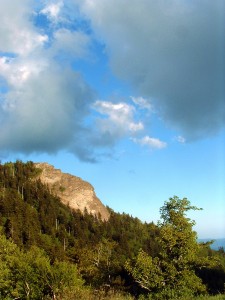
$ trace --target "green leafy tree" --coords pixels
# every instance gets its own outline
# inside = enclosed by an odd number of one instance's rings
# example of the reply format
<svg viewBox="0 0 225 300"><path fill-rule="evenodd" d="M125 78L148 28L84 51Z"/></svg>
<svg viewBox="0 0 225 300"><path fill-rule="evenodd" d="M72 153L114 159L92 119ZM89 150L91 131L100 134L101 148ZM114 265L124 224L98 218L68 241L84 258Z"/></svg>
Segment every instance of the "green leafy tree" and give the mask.
<svg viewBox="0 0 225 300"><path fill-rule="evenodd" d="M118 267L118 262L114 259L115 251L117 244L116 242L108 240L104 238L99 243L92 248L88 247L80 251L79 256L79 268L86 281L96 286L100 286L104 284L108 284L110 285L112 281L112 277Z"/></svg>
<svg viewBox="0 0 225 300"><path fill-rule="evenodd" d="M190 295L199 294L206 292L206 288L199 277L195 273L196 268L203 267L211 264L210 260L207 257L203 259L199 257L200 246L197 241L197 234L193 230L194 221L190 220L186 215L187 212L191 210L198 210L198 208L190 204L189 200L185 198L181 199L175 196L166 201L160 210L161 220L158 224L160 230L159 233L159 237L157 238L160 250L159 256L154 258L149 256L141 250L138 255L134 266L129 262L126 263L126 268L140 286L151 292L161 293L165 297L169 298L169 294L174 299L178 298L182 295L186 294Z"/></svg>
<svg viewBox="0 0 225 300"><path fill-rule="evenodd" d="M13 257L19 253L18 248L17 246L10 241L6 239L5 235L0 234L0 299L6 299L10 295L15 294L15 291L13 282L11 274L10 263Z"/></svg>
<svg viewBox="0 0 225 300"><path fill-rule="evenodd" d="M51 295L52 299L61 299L65 292L66 293L70 292L78 288L82 289L84 282L78 274L77 268L76 265L72 264L68 262L55 262L49 269L44 278L44 282L47 290L49 290L49 294Z"/></svg>
<svg viewBox="0 0 225 300"><path fill-rule="evenodd" d="M160 267L160 261L158 257L153 258L147 254L147 253L142 250L140 250L137 256L135 263L135 265L132 265L129 260L125 263L125 267L130 274L132 274L132 275L135 280L141 287L142 288L150 292L160 290L164 284L164 275Z"/></svg>
<svg viewBox="0 0 225 300"><path fill-rule="evenodd" d="M68 293L77 289L82 290L84 281L81 278L78 273L76 265L66 262L59 262L57 261L52 265L48 256L40 249L35 246L30 249L29 251L25 252L19 249L19 247L10 240L7 240L5 236L0 235L0 299L30 299L35 300L44 299L44 297L50 297L53 299L61 299L64 293Z"/></svg>

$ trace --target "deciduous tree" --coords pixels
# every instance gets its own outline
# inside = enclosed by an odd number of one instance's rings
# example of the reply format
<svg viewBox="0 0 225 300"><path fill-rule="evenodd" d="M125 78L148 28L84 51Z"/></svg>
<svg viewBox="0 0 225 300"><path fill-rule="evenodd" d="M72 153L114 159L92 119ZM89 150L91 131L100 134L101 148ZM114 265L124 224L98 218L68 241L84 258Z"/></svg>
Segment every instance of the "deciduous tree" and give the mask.
<svg viewBox="0 0 225 300"><path fill-rule="evenodd" d="M205 266L210 264L210 260L206 258L200 261L199 256L200 246L197 241L197 234L193 229L194 221L189 219L186 215L187 212L191 210L200 210L196 207L191 205L187 198L180 199L176 196L166 201L160 210L161 220L158 224L159 228L159 233L158 242L160 249L159 257L153 258L149 256L141 250L138 255L135 264L133 265L129 262L126 263L126 268L140 286L152 292L163 293L165 290L167 295L172 291L173 297L185 294L200 294L205 292L206 288L202 283L200 278L195 273L196 266L197 267Z"/></svg>

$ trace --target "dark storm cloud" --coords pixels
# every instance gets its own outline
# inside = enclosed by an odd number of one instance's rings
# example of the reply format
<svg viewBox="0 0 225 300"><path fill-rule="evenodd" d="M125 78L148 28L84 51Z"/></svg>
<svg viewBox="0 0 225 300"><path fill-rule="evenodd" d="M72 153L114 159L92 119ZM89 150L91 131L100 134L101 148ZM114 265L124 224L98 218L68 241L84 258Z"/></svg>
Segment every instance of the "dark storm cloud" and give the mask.
<svg viewBox="0 0 225 300"><path fill-rule="evenodd" d="M83 12L91 21L97 37L101 38L105 43L112 67L116 75L123 79L128 80L146 97L154 99L154 105L165 121L183 133L189 140L201 138L217 133L225 125L225 95L224 90L225 68L225 4L224 0L168 1L161 0L157 1L149 0L114 1L80 1Z"/></svg>

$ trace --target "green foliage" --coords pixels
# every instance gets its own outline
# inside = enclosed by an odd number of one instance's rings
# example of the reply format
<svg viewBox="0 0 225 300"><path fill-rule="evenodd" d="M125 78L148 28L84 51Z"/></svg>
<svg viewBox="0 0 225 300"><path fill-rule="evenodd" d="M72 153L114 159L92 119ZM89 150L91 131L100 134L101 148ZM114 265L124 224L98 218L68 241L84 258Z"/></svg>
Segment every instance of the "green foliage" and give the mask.
<svg viewBox="0 0 225 300"><path fill-rule="evenodd" d="M86 213L84 215L63 205L57 197L51 194L47 186L38 180L40 170L36 169L32 162L24 163L18 161L15 163L8 163L4 165L0 165L0 225L2 225L7 238L11 238L18 246L28 250L33 246L37 246L45 251L49 257L51 262L57 261L70 261L78 264L78 268L88 283L97 287L109 283L118 286L122 288L125 281L129 280L124 269L124 264L127 258L131 258L137 255L138 251L141 247L154 256L158 253L156 238L158 231L157 226L152 223L143 223L138 219L125 214L120 214L110 211L110 218L108 222L103 222L99 219ZM100 260L97 259L98 253L100 254Z"/></svg>
<svg viewBox="0 0 225 300"><path fill-rule="evenodd" d="M114 241L110 241L104 238L100 242L91 249L87 247L80 252L79 256L81 260L80 265L79 263L80 269L79 267L81 273L88 283L96 286L100 286L102 284L111 284L111 280L112 276L116 273L116 269L120 266L116 263L115 256L115 247L118 245Z"/></svg>
<svg viewBox="0 0 225 300"><path fill-rule="evenodd" d="M150 299L173 299L185 296L190 300L193 294L204 293L206 289L213 294L224 292L225 272L225 260L224 251L212 251L209 244L197 244L196 234L192 229L194 222L186 217L187 212L197 208L190 205L187 199L172 198L160 209L161 221L156 225L152 223L142 223L138 218L134 218L126 214L119 214L108 208L110 212L110 218L106 223L94 216L73 210L62 204L58 197L52 195L47 185L43 184L38 178L41 170L37 169L32 162L23 163L19 161L12 163L0 164L0 225L2 229L0 240L0 299L49 299L54 297L60 299L132 299L123 293L129 291L136 295L143 293Z"/></svg>
<svg viewBox="0 0 225 300"><path fill-rule="evenodd" d="M126 264L126 268L141 287L153 293L161 299L180 299L180 297L185 295L189 296L207 293L206 292L206 287L201 280L196 274L196 268L208 266L212 266L212 261L207 257L199 259L200 246L197 241L197 235L192 229L194 222L186 217L186 212L190 210L196 210L197 208L190 205L190 202L185 198L180 200L177 196L168 200L160 210L162 220L158 225L160 229L159 235L157 239L160 249L159 257L153 258L141 250L137 256L134 266L128 261Z"/></svg>
<svg viewBox="0 0 225 300"><path fill-rule="evenodd" d="M131 265L130 261L125 262L125 266L129 273L131 273L137 283L143 288L149 291L159 290L164 283L164 278L163 273L160 267L160 262L158 257L153 258L146 253L142 250L140 250L137 256L134 267Z"/></svg>
<svg viewBox="0 0 225 300"><path fill-rule="evenodd" d="M77 269L75 265L67 262L56 262L52 265L49 259L43 251L37 247L33 247L28 251L25 252L21 250L11 241L6 239L4 236L0 235L0 270L2 271L0 274L0 293L1 299L12 299L16 298L21 299L41 299L45 296L49 296L60 297L66 292L83 286L83 281L78 274Z"/></svg>
<svg viewBox="0 0 225 300"><path fill-rule="evenodd" d="M94 292L90 289L85 288L79 289L80 288L77 289L77 288L72 291L64 293L64 294L60 300L78 300L82 299L87 300L134 300L134 298L130 295L126 293L116 291L112 289L108 290L103 288L99 290L95 290Z"/></svg>

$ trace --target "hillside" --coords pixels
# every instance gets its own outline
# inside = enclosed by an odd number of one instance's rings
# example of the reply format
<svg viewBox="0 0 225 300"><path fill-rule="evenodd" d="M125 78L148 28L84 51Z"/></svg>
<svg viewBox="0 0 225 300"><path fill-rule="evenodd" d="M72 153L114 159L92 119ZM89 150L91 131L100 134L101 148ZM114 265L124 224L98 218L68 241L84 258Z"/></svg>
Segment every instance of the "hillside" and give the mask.
<svg viewBox="0 0 225 300"><path fill-rule="evenodd" d="M27 249L33 246L37 246L41 248L45 251L52 261L60 260L67 260L78 263L79 269L82 274L88 283L92 282L96 286L108 281L109 273L112 281L118 277L121 283L121 277L124 272L123 266L127 258L131 258L137 254L140 248L146 249L146 251L155 255L158 251L155 237L158 231L157 227L153 223L147 224L143 224L138 218L133 218L126 214L118 214L109 209L107 223L104 218L100 218L95 214L89 214L87 210L82 211L63 201L59 197L68 189L76 187L74 182L78 183L78 191L80 187L90 188L94 195L93 188L87 183L76 177L61 172L46 164L41 166L32 162L24 163L18 161L15 163L7 163L0 166L0 225L5 236L10 239L20 247ZM101 203L99 208L106 210ZM100 259L98 252L102 248ZM110 259L110 269L107 265ZM59 188L63 186L62 192Z"/></svg>
<svg viewBox="0 0 225 300"><path fill-rule="evenodd" d="M182 230L161 224L157 225L153 223L142 223L138 218L134 218L125 213L119 214L107 207L107 219L101 215L106 209L97 198L91 185L74 176L62 172L47 164L17 161L13 163L0 164L0 299L27 299L38 300L61 299L65 300L80 299L107 299L108 291L123 293L128 293L127 300L131 296L145 295L149 292L142 284L142 277L149 284L153 278L154 287L151 293L156 293L159 300L165 299L165 295L158 296L159 291L155 283L160 284L163 292L165 281L168 287L176 277L168 272L180 271L183 266L178 262L187 254L188 244L192 260L193 256L192 250L197 254L197 265L188 265L183 259L184 269L189 268L193 277L179 279L183 286L190 280L198 280L195 288L202 287L202 291L216 294L223 292L225 279L225 256L224 251L213 251L208 245L198 248L198 244L189 226L188 219L183 218L185 229L189 230L193 246ZM83 200L82 196L78 197L80 190L82 195L89 195L90 200L83 203L87 204L94 200L97 204L91 210L91 203L88 209L80 209L81 205L73 206L77 199ZM208 262L209 257L213 261L215 257L216 265ZM163 282L156 283L159 278L165 278ZM175 198L171 200L179 203L180 199ZM113 295L111 299L123 299ZM200 264L204 262L204 268L199 268ZM177 253L183 254L177 260ZM82 189L87 191L82 194Z"/></svg>

